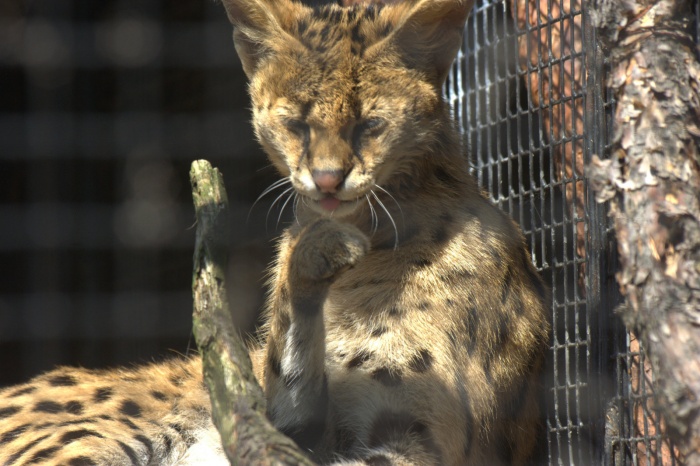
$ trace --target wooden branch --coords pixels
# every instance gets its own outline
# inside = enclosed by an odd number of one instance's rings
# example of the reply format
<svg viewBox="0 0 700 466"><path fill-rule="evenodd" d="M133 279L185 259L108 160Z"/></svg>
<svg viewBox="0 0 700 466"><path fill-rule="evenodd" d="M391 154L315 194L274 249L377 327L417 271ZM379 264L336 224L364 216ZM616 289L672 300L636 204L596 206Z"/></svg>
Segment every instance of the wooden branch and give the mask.
<svg viewBox="0 0 700 466"><path fill-rule="evenodd" d="M588 170L592 185L600 202L609 201L618 241L622 269L616 277L627 300L622 313L624 321L642 340L652 361L660 410L667 423L668 432L680 448L688 465L700 465L700 150L700 67L694 42L688 33L689 2L682 0L640 0L636 1L599 0L593 18L613 63L609 84L615 93L615 128L610 160L600 160L596 156Z"/></svg>
<svg viewBox="0 0 700 466"><path fill-rule="evenodd" d="M192 162L190 177L197 221L193 276L193 293L194 301L193 324L195 338L203 360L204 379L210 394L214 422L221 435L225 452L230 462L235 465L313 465L299 449L294 442L276 430L266 417L266 402L262 391L253 374L251 362L241 337L233 325L226 298L224 282L228 251L228 201L221 173L205 160Z"/></svg>

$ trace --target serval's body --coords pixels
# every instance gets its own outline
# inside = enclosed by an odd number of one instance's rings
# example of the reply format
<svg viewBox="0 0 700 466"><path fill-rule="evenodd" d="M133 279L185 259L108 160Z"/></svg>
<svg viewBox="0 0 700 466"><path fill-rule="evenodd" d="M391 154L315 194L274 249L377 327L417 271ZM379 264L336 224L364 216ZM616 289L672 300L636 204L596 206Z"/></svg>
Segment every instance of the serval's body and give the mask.
<svg viewBox="0 0 700 466"><path fill-rule="evenodd" d="M270 290L260 348L251 351L255 371L268 397L268 413L273 422L320 462L373 465L465 465L522 464L533 450L538 423L537 376L547 332L544 310L546 295L517 226L485 199L469 174L460 136L441 97L441 86L458 47L472 0L419 0L373 5L308 7L288 0L223 0L235 30L234 43L250 80L255 130L270 159L293 188L296 222L284 232L270 278ZM209 415L209 401L201 382L199 360L187 359L130 370L97 372L63 368L0 393L0 464L212 464L223 459Z"/></svg>

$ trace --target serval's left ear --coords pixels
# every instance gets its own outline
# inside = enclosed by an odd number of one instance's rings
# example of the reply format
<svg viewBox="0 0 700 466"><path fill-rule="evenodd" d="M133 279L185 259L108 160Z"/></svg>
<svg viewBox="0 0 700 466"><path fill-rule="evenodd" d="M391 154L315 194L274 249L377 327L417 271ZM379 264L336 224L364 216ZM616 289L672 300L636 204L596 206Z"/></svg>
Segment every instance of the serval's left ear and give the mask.
<svg viewBox="0 0 700 466"><path fill-rule="evenodd" d="M434 76L435 86L441 86L446 78L452 63L462 43L463 32L467 18L474 4L474 0L416 0L403 2L395 2L392 14L392 21L396 26L390 37L398 47L404 61L411 67L422 69Z"/></svg>
<svg viewBox="0 0 700 466"><path fill-rule="evenodd" d="M234 27L233 37L235 47L247 77L251 79L262 60L275 51L280 44L288 44L296 40L286 32L288 25L303 7L301 4L287 0L222 0L230 21Z"/></svg>

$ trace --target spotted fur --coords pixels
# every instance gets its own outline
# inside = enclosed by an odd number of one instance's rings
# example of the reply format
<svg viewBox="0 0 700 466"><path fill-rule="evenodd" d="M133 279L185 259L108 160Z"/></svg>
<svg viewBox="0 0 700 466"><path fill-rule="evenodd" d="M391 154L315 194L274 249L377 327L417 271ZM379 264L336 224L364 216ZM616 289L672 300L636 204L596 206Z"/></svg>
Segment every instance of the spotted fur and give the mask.
<svg viewBox="0 0 700 466"><path fill-rule="evenodd" d="M459 44L472 0L403 0L385 4L362 1L350 6L301 4L290 0L223 0L234 29L234 42L250 84L254 127L259 140L292 191L296 221L282 236L276 261L271 267L266 319L257 347L251 350L255 373L266 392L270 419L320 463L344 465L488 465L524 464L534 449L538 423L537 380L548 329L545 316L547 293L532 265L523 238L514 223L487 200L469 174L460 136L441 96L441 88ZM204 451L223 461L209 417L210 406L201 382L199 360L193 359L154 365L130 371L94 372L63 368L0 393L0 463L114 464L216 464L194 457Z"/></svg>

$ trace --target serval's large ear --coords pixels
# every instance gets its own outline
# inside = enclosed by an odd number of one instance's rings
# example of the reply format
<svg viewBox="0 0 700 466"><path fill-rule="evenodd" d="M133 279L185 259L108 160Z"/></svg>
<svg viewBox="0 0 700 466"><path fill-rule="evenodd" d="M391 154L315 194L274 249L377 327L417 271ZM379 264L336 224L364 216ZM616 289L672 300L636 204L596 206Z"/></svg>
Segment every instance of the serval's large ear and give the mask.
<svg viewBox="0 0 700 466"><path fill-rule="evenodd" d="M403 59L409 66L424 70L434 76L436 86L441 86L446 78L452 63L462 43L463 32L466 22L475 0L414 0L412 1L396 2L392 14L395 28L390 38L399 49Z"/></svg>
<svg viewBox="0 0 700 466"><path fill-rule="evenodd" d="M233 38L235 47L241 61L244 70L249 79L253 76L261 59L273 52L277 44L289 43L291 36L284 29L303 6L289 0L222 0L230 21L234 27Z"/></svg>

